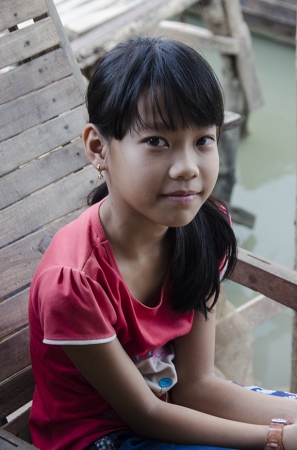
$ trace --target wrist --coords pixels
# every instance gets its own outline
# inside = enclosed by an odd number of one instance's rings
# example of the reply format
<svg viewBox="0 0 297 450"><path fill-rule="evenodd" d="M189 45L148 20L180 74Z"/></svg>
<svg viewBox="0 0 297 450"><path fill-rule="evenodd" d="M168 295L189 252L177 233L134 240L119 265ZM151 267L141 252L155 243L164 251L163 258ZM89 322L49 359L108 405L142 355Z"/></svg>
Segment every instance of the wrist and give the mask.
<svg viewBox="0 0 297 450"><path fill-rule="evenodd" d="M282 419L272 419L270 425L268 429L264 450L285 450L283 442L283 431L285 426L289 424L288 420Z"/></svg>

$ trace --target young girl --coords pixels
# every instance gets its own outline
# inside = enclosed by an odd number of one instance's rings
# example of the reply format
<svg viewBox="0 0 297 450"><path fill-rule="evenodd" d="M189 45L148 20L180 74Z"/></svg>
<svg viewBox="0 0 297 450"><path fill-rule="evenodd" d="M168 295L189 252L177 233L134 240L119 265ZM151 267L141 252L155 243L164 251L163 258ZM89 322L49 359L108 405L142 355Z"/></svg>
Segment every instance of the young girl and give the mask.
<svg viewBox="0 0 297 450"><path fill-rule="evenodd" d="M91 197L92 206L78 218L57 233L42 260L32 283L29 309L32 361L36 385L30 421L33 442L40 450L191 449L219 448L297 450L297 403L289 399L262 395L214 376L215 307L220 287L220 278L229 275L235 263L236 245L226 208L210 196L217 178L219 165L217 143L224 116L222 96L218 81L206 61L192 49L180 43L157 39L139 38L119 45L101 61L88 88L89 123L83 132L86 154L105 182ZM272 424L268 433L268 426L273 418L282 418L281 423Z"/></svg>

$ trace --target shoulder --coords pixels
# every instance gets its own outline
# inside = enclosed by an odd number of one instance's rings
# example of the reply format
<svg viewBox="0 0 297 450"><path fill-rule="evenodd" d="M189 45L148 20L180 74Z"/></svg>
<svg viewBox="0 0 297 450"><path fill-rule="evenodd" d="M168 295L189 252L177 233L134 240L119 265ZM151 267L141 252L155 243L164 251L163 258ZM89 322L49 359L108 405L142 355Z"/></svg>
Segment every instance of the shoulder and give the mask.
<svg viewBox="0 0 297 450"><path fill-rule="evenodd" d="M39 266L38 271L46 269L47 267L60 266L65 266L74 268L79 270L83 268L87 261L92 255L94 251L97 247L99 258L102 253L100 250L100 245L106 243L106 237L99 219L98 211L99 205L96 204L84 211L78 218L66 225L57 232L52 239L50 244L43 257Z"/></svg>

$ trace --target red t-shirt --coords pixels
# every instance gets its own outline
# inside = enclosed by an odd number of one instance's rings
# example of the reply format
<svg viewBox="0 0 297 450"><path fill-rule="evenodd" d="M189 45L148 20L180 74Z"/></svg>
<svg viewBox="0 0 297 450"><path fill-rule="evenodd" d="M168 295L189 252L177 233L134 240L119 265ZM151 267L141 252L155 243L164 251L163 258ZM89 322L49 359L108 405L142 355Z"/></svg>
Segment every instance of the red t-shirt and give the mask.
<svg viewBox="0 0 297 450"><path fill-rule="evenodd" d="M193 319L193 313L182 314L172 310L170 303L170 284L166 278L157 306L152 308L145 306L132 296L118 268L109 242L106 237L99 219L98 204L89 208L77 219L63 228L55 235L38 268L31 285L29 315L32 365L36 384L30 420L30 427L34 445L43 450L81 450L104 435L128 427L121 418L115 413L104 399L85 379L70 361L60 345L77 344L86 345L108 342L117 337L127 353L141 372L149 386L160 396L176 383L172 361L174 357L174 347L171 341L190 331ZM152 364L156 373L161 372L157 379L150 379L150 375Z"/></svg>

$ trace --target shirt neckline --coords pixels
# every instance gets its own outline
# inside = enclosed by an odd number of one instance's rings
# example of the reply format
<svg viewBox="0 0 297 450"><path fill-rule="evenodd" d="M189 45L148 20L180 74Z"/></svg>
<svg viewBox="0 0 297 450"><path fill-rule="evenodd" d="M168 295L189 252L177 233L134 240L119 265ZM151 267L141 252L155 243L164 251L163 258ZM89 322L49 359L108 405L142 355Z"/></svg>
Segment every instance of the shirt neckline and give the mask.
<svg viewBox="0 0 297 450"><path fill-rule="evenodd" d="M168 283L169 279L169 269L165 277L161 290L158 303L155 306L151 307L139 301L131 292L124 279L116 261L111 245L109 241L106 236L104 229L101 222L100 215L100 208L102 204L106 199L106 197L99 202L93 205L93 209L92 220L94 224L97 231L98 236L108 255L111 264L113 268L117 273L134 303L141 307L152 311L156 311L162 305L164 296L164 291Z"/></svg>

